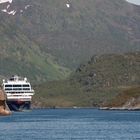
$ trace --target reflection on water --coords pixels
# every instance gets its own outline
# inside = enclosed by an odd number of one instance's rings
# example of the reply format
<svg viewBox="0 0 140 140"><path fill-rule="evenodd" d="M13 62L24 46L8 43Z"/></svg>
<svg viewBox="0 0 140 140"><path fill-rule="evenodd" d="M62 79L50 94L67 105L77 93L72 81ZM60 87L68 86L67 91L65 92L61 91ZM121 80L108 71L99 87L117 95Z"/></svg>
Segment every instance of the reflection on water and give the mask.
<svg viewBox="0 0 140 140"><path fill-rule="evenodd" d="M97 139L102 140L110 140L114 139L119 140L127 140L140 139L140 112L136 111L129 112L127 111L107 111L92 109L41 109L39 110L34 110L30 112L15 112L12 116L4 117L0 117L0 140L56 140L93 140Z"/></svg>

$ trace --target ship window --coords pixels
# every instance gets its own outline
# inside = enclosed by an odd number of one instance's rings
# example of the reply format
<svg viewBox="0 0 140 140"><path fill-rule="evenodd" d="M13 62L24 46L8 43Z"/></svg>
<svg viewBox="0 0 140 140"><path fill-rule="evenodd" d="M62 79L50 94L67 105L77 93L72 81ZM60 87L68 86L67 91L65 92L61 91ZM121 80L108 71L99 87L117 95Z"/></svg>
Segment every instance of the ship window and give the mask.
<svg viewBox="0 0 140 140"><path fill-rule="evenodd" d="M5 85L5 87L12 87L12 85Z"/></svg>
<svg viewBox="0 0 140 140"><path fill-rule="evenodd" d="M31 87L28 85L23 85L23 87Z"/></svg>
<svg viewBox="0 0 140 140"><path fill-rule="evenodd" d="M30 88L25 88L22 90L30 90Z"/></svg>
<svg viewBox="0 0 140 140"><path fill-rule="evenodd" d="M21 87L21 85L13 85L13 87Z"/></svg>
<svg viewBox="0 0 140 140"><path fill-rule="evenodd" d="M16 90L23 90L20 88L15 88L17 89L13 89Z"/></svg>
<svg viewBox="0 0 140 140"><path fill-rule="evenodd" d="M10 88L5 88L5 90L13 90Z"/></svg>
<svg viewBox="0 0 140 140"><path fill-rule="evenodd" d="M10 81L14 81L14 78L10 78Z"/></svg>

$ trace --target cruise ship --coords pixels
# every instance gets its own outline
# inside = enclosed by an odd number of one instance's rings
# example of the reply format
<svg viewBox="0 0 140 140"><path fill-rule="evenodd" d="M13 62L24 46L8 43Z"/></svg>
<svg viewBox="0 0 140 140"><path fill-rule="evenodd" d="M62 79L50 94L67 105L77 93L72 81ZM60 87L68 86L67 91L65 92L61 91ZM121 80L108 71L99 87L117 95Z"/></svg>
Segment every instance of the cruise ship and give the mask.
<svg viewBox="0 0 140 140"><path fill-rule="evenodd" d="M34 95L34 91L31 86L30 82L28 81L26 77L24 78L22 78L16 75L13 76L9 79L5 80L4 78L2 85L3 89L4 90L7 97L7 100L6 101L8 106L11 111L19 111L30 110L31 106L31 104L32 96Z"/></svg>

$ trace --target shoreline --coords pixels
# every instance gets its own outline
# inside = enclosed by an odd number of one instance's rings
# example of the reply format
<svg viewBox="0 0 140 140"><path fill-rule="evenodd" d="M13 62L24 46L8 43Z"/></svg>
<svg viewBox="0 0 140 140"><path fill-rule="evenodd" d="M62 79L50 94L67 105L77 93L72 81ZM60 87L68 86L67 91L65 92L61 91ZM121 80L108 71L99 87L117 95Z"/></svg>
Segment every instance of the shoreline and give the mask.
<svg viewBox="0 0 140 140"><path fill-rule="evenodd" d="M43 107L39 107L37 108L33 108L30 110L41 109L51 109L49 110L58 109L76 109L74 110L79 109L94 109L98 110L111 111L140 111L140 108L130 108L116 107L54 107L56 108L50 107L45 107L41 108Z"/></svg>
<svg viewBox="0 0 140 140"><path fill-rule="evenodd" d="M32 109L99 109L99 107L32 107Z"/></svg>
<svg viewBox="0 0 140 140"><path fill-rule="evenodd" d="M118 107L100 107L100 110L111 110L109 111L114 110L115 110L118 111L116 110L123 111L140 111L140 108L132 108L134 107L130 108Z"/></svg>

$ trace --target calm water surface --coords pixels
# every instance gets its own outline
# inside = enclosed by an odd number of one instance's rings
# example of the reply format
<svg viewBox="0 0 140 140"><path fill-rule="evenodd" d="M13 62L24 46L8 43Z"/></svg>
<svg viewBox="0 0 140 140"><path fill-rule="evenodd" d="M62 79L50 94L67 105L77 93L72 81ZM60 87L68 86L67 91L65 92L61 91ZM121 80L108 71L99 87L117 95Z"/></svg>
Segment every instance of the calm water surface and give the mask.
<svg viewBox="0 0 140 140"><path fill-rule="evenodd" d="M0 140L136 140L140 140L140 111L105 111L93 109L41 109L39 110L34 110L30 112L17 112L10 116L6 117L0 117Z"/></svg>

